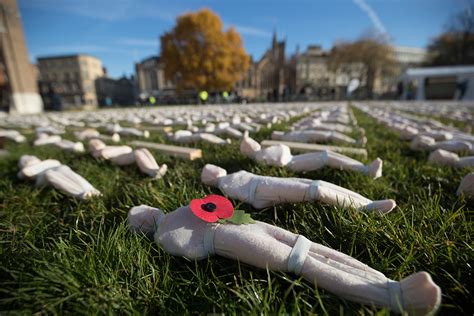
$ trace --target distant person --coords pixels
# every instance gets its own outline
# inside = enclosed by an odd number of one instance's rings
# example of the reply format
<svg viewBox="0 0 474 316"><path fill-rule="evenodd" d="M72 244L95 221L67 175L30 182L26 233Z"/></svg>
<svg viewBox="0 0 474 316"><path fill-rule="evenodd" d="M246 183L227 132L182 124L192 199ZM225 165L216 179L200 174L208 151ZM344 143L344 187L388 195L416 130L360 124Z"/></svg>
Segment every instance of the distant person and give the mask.
<svg viewBox="0 0 474 316"><path fill-rule="evenodd" d="M150 104L151 105L155 105L156 103L156 98L154 96L150 96L148 100Z"/></svg>
<svg viewBox="0 0 474 316"><path fill-rule="evenodd" d="M199 99L202 104L206 104L208 99L209 95L207 91L203 90L204 91L199 92Z"/></svg>
<svg viewBox="0 0 474 316"><path fill-rule="evenodd" d="M402 81L399 81L397 85L397 99L401 99L403 94L403 86L404 86Z"/></svg>
<svg viewBox="0 0 474 316"><path fill-rule="evenodd" d="M111 105L112 107L112 99L110 97L106 97L105 102L106 106L110 107Z"/></svg>
<svg viewBox="0 0 474 316"><path fill-rule="evenodd" d="M455 99L460 100L462 100L467 90L468 84L468 80L466 79L462 81L457 83L456 86ZM457 98L456 96L457 94Z"/></svg>
<svg viewBox="0 0 474 316"><path fill-rule="evenodd" d="M408 100L412 100L414 99L414 95L415 87L413 83L414 82L409 82L407 86L407 90L406 99Z"/></svg>

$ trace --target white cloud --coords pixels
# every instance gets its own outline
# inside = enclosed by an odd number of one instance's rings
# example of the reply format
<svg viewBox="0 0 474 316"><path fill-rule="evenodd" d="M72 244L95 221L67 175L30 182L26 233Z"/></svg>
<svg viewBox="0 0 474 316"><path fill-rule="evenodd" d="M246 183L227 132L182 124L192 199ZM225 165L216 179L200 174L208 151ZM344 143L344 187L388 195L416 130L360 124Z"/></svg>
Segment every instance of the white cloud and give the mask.
<svg viewBox="0 0 474 316"><path fill-rule="evenodd" d="M271 33L265 30L253 27L237 25L234 25L235 29L241 34L243 35L261 37L269 38L273 35Z"/></svg>
<svg viewBox="0 0 474 316"><path fill-rule="evenodd" d="M368 16L377 32L386 37L388 37L389 36L387 31L385 27L377 14L373 9L366 1L367 0L353 0L354 3Z"/></svg>

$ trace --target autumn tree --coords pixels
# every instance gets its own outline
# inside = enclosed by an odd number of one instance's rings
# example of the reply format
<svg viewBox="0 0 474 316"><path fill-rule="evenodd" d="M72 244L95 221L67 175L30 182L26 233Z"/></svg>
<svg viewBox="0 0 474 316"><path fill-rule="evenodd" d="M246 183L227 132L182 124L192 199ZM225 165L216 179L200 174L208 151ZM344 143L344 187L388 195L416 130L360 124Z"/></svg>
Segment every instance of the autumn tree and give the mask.
<svg viewBox="0 0 474 316"><path fill-rule="evenodd" d="M428 47L429 55L428 65L436 66L447 65L457 65L474 64L474 7L471 7L453 16L450 20L447 25L444 33L433 39Z"/></svg>
<svg viewBox="0 0 474 316"><path fill-rule="evenodd" d="M234 28L230 28L224 32L222 20L209 9L203 9L197 12L185 14L178 17L175 27L170 31L161 36L161 57L164 64L165 77L176 82L178 91L185 89L193 89L210 91L215 90L221 91L231 89L235 83L243 77L249 66L249 57L244 50L241 38Z"/></svg>
<svg viewBox="0 0 474 316"><path fill-rule="evenodd" d="M385 78L393 76L396 72L397 66L397 62L392 47L384 39L373 36L367 36L352 42L340 42L334 45L330 53L329 64L329 68L338 73L343 73L352 74L357 73L360 80L365 83L365 87L368 98L372 98L375 82L377 78Z"/></svg>

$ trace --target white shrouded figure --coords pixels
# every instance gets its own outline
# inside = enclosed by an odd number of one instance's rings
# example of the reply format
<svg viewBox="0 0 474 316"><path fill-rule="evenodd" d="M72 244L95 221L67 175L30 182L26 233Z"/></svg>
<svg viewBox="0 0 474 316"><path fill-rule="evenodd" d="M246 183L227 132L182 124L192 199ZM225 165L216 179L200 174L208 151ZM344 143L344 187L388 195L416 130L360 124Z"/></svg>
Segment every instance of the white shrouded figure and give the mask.
<svg viewBox="0 0 474 316"><path fill-rule="evenodd" d="M466 198L470 199L474 199L474 172L472 172L468 174L462 179L457 191L457 195L461 195L462 194L466 196Z"/></svg>
<svg viewBox="0 0 474 316"><path fill-rule="evenodd" d="M456 153L451 152L441 149L437 149L429 155L428 160L431 163L440 165L445 166L460 168L470 167L474 167L474 156L463 157L459 157Z"/></svg>
<svg viewBox="0 0 474 316"><path fill-rule="evenodd" d="M0 128L0 137L4 137L16 142L17 143L21 143L26 141L26 137L20 133L16 130L1 130Z"/></svg>
<svg viewBox="0 0 474 316"><path fill-rule="evenodd" d="M40 133L34 142L34 146L54 145L55 146L67 151L77 152L80 153L85 151L84 146L82 142L73 142L68 140L62 139L62 137L58 135L49 135L44 133Z"/></svg>
<svg viewBox="0 0 474 316"><path fill-rule="evenodd" d="M54 145L62 149L67 151L80 152L84 152L85 150L84 146L82 142L73 142L69 140L62 139L62 140L56 143L54 143Z"/></svg>
<svg viewBox="0 0 474 316"><path fill-rule="evenodd" d="M226 145L231 143L231 139L223 139L213 134L207 133L193 133L187 130L179 130L174 133L168 133L167 136L169 140L176 142L183 143L187 143L185 144L201 141L207 142L213 144L222 145Z"/></svg>
<svg viewBox="0 0 474 316"><path fill-rule="evenodd" d="M342 133L351 133L353 132L353 128L349 126L343 124L337 123L330 123L321 121L321 119L315 118L309 118L310 120L297 124L292 125L292 130L319 130L334 131Z"/></svg>
<svg viewBox="0 0 474 316"><path fill-rule="evenodd" d="M351 79L347 88L347 92L348 96L351 96L354 91L358 88L360 84L360 80L358 78L354 78L352 79Z"/></svg>
<svg viewBox="0 0 474 316"><path fill-rule="evenodd" d="M168 253L194 260L206 259L215 254L260 268L293 273L324 289L349 300L364 304L388 308L395 312L407 311L419 315L435 312L439 307L441 299L441 290L432 280L429 274L425 272L414 273L398 282L390 279L380 272L347 255L317 243L312 242L303 236L295 234L284 229L258 221L253 224L241 225L208 223L203 221L193 214L189 206L184 206L165 215L160 209L143 205L131 208L128 214L128 223L132 230L153 234L156 242Z"/></svg>
<svg viewBox="0 0 474 316"><path fill-rule="evenodd" d="M419 135L414 137L410 144L410 148L414 150L421 150L428 151L433 150L440 149L452 152L461 152L468 151L472 152L473 148L472 144L467 141L453 139L449 140L441 141L437 142L434 138L427 136Z"/></svg>
<svg viewBox="0 0 474 316"><path fill-rule="evenodd" d="M88 181L78 174L73 171L66 165L62 165L59 161L51 159L44 160L42 161L35 156L23 155L20 159L18 164L21 170L18 174L19 178L24 179L35 180L37 186L51 186L66 194L81 200L87 199L101 194L98 190L93 187Z"/></svg>
<svg viewBox="0 0 474 316"><path fill-rule="evenodd" d="M243 138L240 146L240 150L242 154L263 164L280 167L286 166L293 171L300 172L317 170L326 166L341 170L349 170L359 172L375 179L382 176L383 162L379 157L367 166L356 160L346 156L330 151L315 152L298 155L292 155L289 147L283 144L274 145L263 149L260 144L248 136L247 131Z"/></svg>
<svg viewBox="0 0 474 316"><path fill-rule="evenodd" d="M89 128L81 131L75 131L74 133L75 137L79 139L80 140L88 140L98 138L96 139L107 140L111 140L111 141L116 143L120 141L120 135L117 133L113 133L113 135L111 136L101 135L98 131L94 129Z"/></svg>
<svg viewBox="0 0 474 316"><path fill-rule="evenodd" d="M134 150L128 146L108 146L99 139L91 139L89 142L89 148L92 154L96 158L101 158L105 160L109 160L114 164L121 166L130 165L136 163L140 170L151 177L159 179L165 175L167 171L167 164L158 165L155 159L148 149L142 148Z"/></svg>
<svg viewBox="0 0 474 316"><path fill-rule="evenodd" d="M106 128L109 133L113 134L117 133L123 136L135 136L140 137L149 138L150 134L148 130L142 131L140 130L135 128L129 127L123 127L118 124L113 124L106 126Z"/></svg>
<svg viewBox="0 0 474 316"><path fill-rule="evenodd" d="M34 142L33 145L36 146L41 146L45 145L52 144L59 142L62 140L62 137L58 135L49 135L45 133L40 133L42 134L38 134L37 138Z"/></svg>
<svg viewBox="0 0 474 316"><path fill-rule="evenodd" d="M350 144L356 144L365 145L367 141L364 135L360 141L358 141L344 134L335 131L313 130L303 130L301 131L295 131L287 132L277 131L273 131L271 137L274 140L290 141L307 143L328 142L332 141Z"/></svg>
<svg viewBox="0 0 474 316"><path fill-rule="evenodd" d="M374 201L368 199L357 193L331 183L320 180L316 180L296 178L282 178L256 175L246 171L241 171L227 175L226 170L211 164L204 165L201 175L201 180L204 184L219 188L224 194L230 197L250 204L256 208L259 209L283 203L293 203L311 201L317 200L332 205L343 207L352 207L362 211L377 211L381 213L387 213L393 210L396 205L395 201L390 199Z"/></svg>

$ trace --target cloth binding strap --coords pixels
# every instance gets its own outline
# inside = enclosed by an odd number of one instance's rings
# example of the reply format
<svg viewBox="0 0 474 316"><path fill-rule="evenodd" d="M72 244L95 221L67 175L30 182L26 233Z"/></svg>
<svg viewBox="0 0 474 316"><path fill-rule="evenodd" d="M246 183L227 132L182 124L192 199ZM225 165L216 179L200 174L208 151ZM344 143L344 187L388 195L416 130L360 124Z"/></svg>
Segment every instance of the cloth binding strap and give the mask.
<svg viewBox="0 0 474 316"><path fill-rule="evenodd" d="M297 241L293 247L288 259L288 271L300 275L302 268L306 258L311 246L312 242L305 237L299 234Z"/></svg>
<svg viewBox="0 0 474 316"><path fill-rule="evenodd" d="M215 253L214 246L214 241L215 231L217 227L220 224L215 224L217 225L209 225L206 230L204 236L204 248L206 252L210 255L214 254Z"/></svg>
<svg viewBox="0 0 474 316"><path fill-rule="evenodd" d="M402 312L403 310L403 299L401 286L399 282L391 280L387 280L388 291L389 289L390 308L394 311Z"/></svg>
<svg viewBox="0 0 474 316"><path fill-rule="evenodd" d="M320 185L320 180L316 180L312 182L311 182L309 190L309 195L312 200L318 200L318 189Z"/></svg>
<svg viewBox="0 0 474 316"><path fill-rule="evenodd" d="M323 153L323 159L325 164L328 164L329 160L329 157L328 150L324 150Z"/></svg>
<svg viewBox="0 0 474 316"><path fill-rule="evenodd" d="M248 201L246 201L250 204L253 204L255 198L257 186L260 179L261 178L257 176L253 178L252 178L250 182L249 189Z"/></svg>

